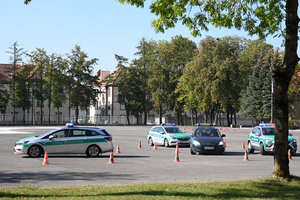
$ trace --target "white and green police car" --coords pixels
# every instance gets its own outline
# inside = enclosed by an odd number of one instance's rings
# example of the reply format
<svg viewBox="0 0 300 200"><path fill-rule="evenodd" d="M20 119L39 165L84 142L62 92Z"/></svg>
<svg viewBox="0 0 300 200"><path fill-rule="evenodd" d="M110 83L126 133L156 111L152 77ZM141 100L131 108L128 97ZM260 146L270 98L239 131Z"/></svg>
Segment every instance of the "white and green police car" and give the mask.
<svg viewBox="0 0 300 200"><path fill-rule="evenodd" d="M247 148L249 153L254 153L255 150L259 150L262 155L266 155L268 153L273 153L275 136L275 129L274 125L267 124L263 123L259 124L259 125L254 127L249 134L247 142L248 148ZM288 149L290 149L292 155L296 155L297 147L297 141L292 136L292 134L289 134L288 139Z"/></svg>
<svg viewBox="0 0 300 200"><path fill-rule="evenodd" d="M71 123L67 123L66 127L55 129L38 136L27 137L16 142L14 148L14 153L17 155L28 155L31 157L38 157L42 156L46 151L48 155L49 154L85 154L91 157L95 157L102 153L109 152L113 151L114 147L112 141L112 137L106 130L102 128L90 127L77 127Z"/></svg>
<svg viewBox="0 0 300 200"><path fill-rule="evenodd" d="M147 141L150 146L153 146L155 142L158 145L163 145L166 147L180 145L184 145L189 146L189 142L190 138L188 134L180 129L176 124L166 125L168 124L162 124L159 126L153 126L150 130L147 135Z"/></svg>

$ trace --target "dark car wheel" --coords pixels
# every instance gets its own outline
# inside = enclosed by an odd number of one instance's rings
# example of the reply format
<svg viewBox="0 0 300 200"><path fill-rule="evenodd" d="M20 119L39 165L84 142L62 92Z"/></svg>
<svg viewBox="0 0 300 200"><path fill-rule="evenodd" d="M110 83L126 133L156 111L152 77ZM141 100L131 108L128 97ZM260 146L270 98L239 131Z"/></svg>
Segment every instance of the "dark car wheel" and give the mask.
<svg viewBox="0 0 300 200"><path fill-rule="evenodd" d="M296 151L291 151L291 155L294 156L296 156Z"/></svg>
<svg viewBox="0 0 300 200"><path fill-rule="evenodd" d="M154 145L153 141L151 137L149 137L148 142L149 145L152 146Z"/></svg>
<svg viewBox="0 0 300 200"><path fill-rule="evenodd" d="M40 146L34 145L32 146L28 149L28 155L33 158L39 157L41 156L43 151L42 150Z"/></svg>
<svg viewBox="0 0 300 200"><path fill-rule="evenodd" d="M261 155L266 155L267 154L264 149L264 144L262 143L260 143L260 151Z"/></svg>
<svg viewBox="0 0 300 200"><path fill-rule="evenodd" d="M96 145L92 145L88 147L86 153L87 156L90 157L95 157L99 156L100 152L101 152L100 148Z"/></svg>
<svg viewBox="0 0 300 200"><path fill-rule="evenodd" d="M252 146L250 141L248 141L248 153L254 153L254 148Z"/></svg>
<svg viewBox="0 0 300 200"><path fill-rule="evenodd" d="M195 155L196 153L192 148L192 147L191 145L190 150L191 155Z"/></svg>
<svg viewBox="0 0 300 200"><path fill-rule="evenodd" d="M165 147L169 147L169 144L168 139L165 139L164 141L164 145Z"/></svg>

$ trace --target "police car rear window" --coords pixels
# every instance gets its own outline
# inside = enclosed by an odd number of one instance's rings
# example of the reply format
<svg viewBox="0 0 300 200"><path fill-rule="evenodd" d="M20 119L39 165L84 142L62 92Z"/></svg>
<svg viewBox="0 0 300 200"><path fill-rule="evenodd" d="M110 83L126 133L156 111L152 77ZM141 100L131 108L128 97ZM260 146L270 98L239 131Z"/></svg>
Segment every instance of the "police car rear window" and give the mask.
<svg viewBox="0 0 300 200"><path fill-rule="evenodd" d="M99 130L98 132L94 131L91 131L91 135L94 136L101 135L106 136L110 136L110 134L105 130Z"/></svg>

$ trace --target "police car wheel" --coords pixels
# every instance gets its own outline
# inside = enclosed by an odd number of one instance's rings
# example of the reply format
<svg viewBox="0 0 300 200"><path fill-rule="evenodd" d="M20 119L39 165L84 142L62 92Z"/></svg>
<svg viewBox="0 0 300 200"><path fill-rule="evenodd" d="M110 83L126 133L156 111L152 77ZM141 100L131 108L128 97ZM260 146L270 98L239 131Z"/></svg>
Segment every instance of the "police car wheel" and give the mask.
<svg viewBox="0 0 300 200"><path fill-rule="evenodd" d="M169 143L167 139L164 140L164 145L165 147L169 147Z"/></svg>
<svg viewBox="0 0 300 200"><path fill-rule="evenodd" d="M88 147L86 153L87 156L90 157L97 157L100 153L101 152L100 148L96 145L92 145Z"/></svg>
<svg viewBox="0 0 300 200"><path fill-rule="evenodd" d="M153 141L151 137L149 137L148 142L149 145L152 146L154 145Z"/></svg>
<svg viewBox="0 0 300 200"><path fill-rule="evenodd" d="M28 155L33 158L40 157L42 155L42 151L41 147L37 146L38 145L35 145L31 146L28 150Z"/></svg>
<svg viewBox="0 0 300 200"><path fill-rule="evenodd" d="M248 143L248 153L254 153L254 150L252 146L250 140Z"/></svg>
<svg viewBox="0 0 300 200"><path fill-rule="evenodd" d="M267 154L264 149L264 144L262 143L260 143L260 151L261 155L266 155Z"/></svg>

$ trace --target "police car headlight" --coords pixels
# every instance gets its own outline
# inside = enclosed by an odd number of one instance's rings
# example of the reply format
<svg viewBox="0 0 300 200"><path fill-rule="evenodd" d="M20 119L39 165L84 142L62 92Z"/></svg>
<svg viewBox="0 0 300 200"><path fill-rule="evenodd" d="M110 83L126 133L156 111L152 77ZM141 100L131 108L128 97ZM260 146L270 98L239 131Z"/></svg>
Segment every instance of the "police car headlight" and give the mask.
<svg viewBox="0 0 300 200"><path fill-rule="evenodd" d="M172 139L178 139L174 136L172 135L168 136Z"/></svg>
<svg viewBox="0 0 300 200"><path fill-rule="evenodd" d="M200 142L195 140L193 141L193 145L197 147L201 146Z"/></svg>
<svg viewBox="0 0 300 200"><path fill-rule="evenodd" d="M224 145L224 143L225 142L221 141L217 144L220 145Z"/></svg>
<svg viewBox="0 0 300 200"><path fill-rule="evenodd" d="M17 145L23 145L28 143L30 141L22 141L24 142L19 142L15 144Z"/></svg>

